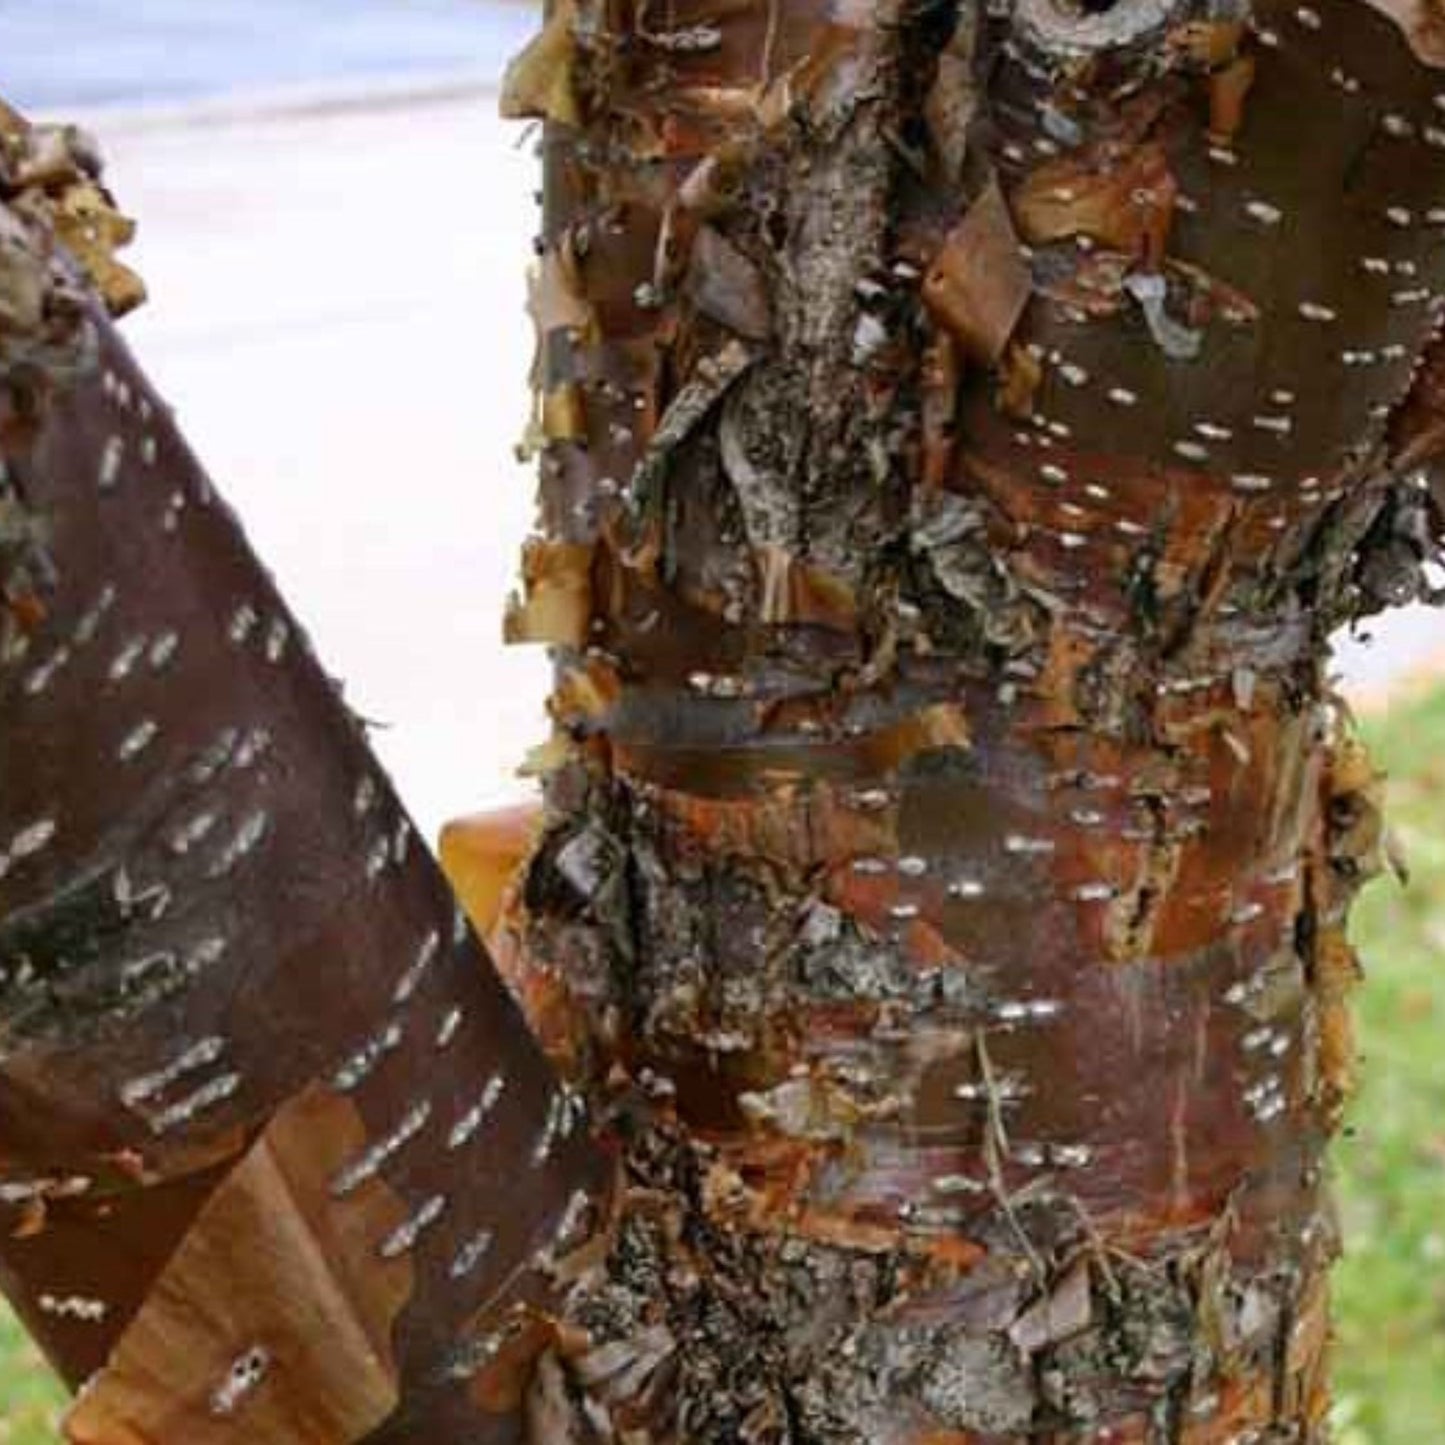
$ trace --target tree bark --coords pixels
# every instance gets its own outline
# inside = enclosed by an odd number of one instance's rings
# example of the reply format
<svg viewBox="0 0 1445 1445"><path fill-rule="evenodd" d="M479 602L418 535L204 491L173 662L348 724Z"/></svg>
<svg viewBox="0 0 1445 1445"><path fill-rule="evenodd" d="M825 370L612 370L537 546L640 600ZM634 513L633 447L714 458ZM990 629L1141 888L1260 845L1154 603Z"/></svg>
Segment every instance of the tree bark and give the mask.
<svg viewBox="0 0 1445 1445"><path fill-rule="evenodd" d="M5 135L0 426L4 463L0 542L0 1283L65 1379L85 1388L65 1428L85 1445L227 1441L518 1440L524 1425L515 1361L529 1356L562 1260L587 1234L607 1177L574 1093L557 1083L307 641L79 273L66 217L83 213L88 235L126 232L93 179L97 163L83 136L29 129L12 117ZM138 300L139 287L101 248L89 257L91 276L118 305Z"/></svg>
<svg viewBox="0 0 1445 1445"><path fill-rule="evenodd" d="M1433 382L1413 380L1439 327L1445 155L1439 58L1426 18L1347 0L1234 9L1137 0L1073 9L1038 0L1003 7L642 4L565 0L509 76L507 107L546 119L546 204L535 295L544 535L529 546L511 635L554 645L558 671L542 833L495 948L547 1048L626 1143L625 1184L606 1261L572 1290L548 1372L558 1439L992 1445L1013 1441L1320 1441L1327 1435L1327 1268L1338 1247L1322 1168L1353 1068L1345 998L1357 974L1344 914L1379 853L1378 784L1327 683L1328 635L1337 624L1418 593L1439 520L1415 467L1432 446ZM452 872L465 883L477 824L450 837Z"/></svg>
<svg viewBox="0 0 1445 1445"><path fill-rule="evenodd" d="M1418 469L1439 449L1439 222L1445 155L1434 34L1422 15L1348 0L1235 14L1139 0L1069 11L1035 0L980 13L943 4L708 6L562 0L508 79L507 107L545 118L547 198L534 303L544 532L528 546L511 638L552 644L558 662L542 819L453 829L447 860L565 1087L556 1087L373 774L360 738L152 395L48 245L64 209L5 194L45 259L34 317L6 364L3 1024L0 1160L14 1227L1 1252L7 1287L72 1379L105 1363L68 1426L79 1441L279 1439L873 1445L1324 1440L1328 1265L1336 1247L1322 1160L1350 1081L1348 900L1379 862L1378 784L1326 684L1329 630L1417 590L1440 527ZM580 1093L621 1168L611 1196L570 1102ZM457 1150L490 1117L491 1169Z"/></svg>

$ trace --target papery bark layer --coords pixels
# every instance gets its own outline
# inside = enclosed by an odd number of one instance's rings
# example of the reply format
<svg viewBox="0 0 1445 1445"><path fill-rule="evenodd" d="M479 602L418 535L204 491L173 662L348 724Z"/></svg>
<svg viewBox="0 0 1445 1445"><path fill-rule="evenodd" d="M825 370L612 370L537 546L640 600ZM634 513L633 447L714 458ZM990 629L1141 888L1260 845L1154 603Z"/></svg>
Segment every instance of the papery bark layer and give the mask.
<svg viewBox="0 0 1445 1445"><path fill-rule="evenodd" d="M1421 591L1439 520L1413 468L1432 450L1432 373L1414 377L1438 330L1445 157L1439 77L1389 18L1354 0L1230 11L1128 1L1088 15L1051 5L827 7L785 1L740 11L586 3L555 11L545 46L513 74L512 111L546 118L547 197L536 303L544 537L533 543L517 615L566 620L527 634L554 644L558 672L543 831L494 936L498 958L552 1055L613 1119L628 1169L610 1254L574 1286L546 1392L570 1439L845 1442L1324 1439L1328 1266L1337 1246L1321 1166L1349 1084L1347 904L1379 852L1378 784L1337 712L1324 676L1331 627Z"/></svg>

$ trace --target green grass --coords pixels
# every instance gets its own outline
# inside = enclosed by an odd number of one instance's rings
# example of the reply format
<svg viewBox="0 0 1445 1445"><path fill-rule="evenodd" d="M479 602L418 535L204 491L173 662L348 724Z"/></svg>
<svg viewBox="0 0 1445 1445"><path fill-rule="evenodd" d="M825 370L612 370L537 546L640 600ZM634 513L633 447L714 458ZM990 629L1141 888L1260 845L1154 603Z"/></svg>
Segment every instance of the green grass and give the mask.
<svg viewBox="0 0 1445 1445"><path fill-rule="evenodd" d="M52 1445L57 1438L56 1423L63 1398L36 1351L12 1317L0 1306L0 1445Z"/></svg>
<svg viewBox="0 0 1445 1445"><path fill-rule="evenodd" d="M1366 721L1365 729L1378 763L1390 774L1390 817L1411 864L1409 888L1382 880L1367 891L1355 914L1354 934L1366 959L1370 980L1360 996L1361 1040L1365 1057L1365 1085L1335 1156L1347 1254L1337 1275L1337 1416L1339 1445L1410 1445L1445 1440L1445 1064L1445 848L1445 688ZM0 1445L53 1445L61 1395L14 1321L0 1309Z"/></svg>
<svg viewBox="0 0 1445 1445"><path fill-rule="evenodd" d="M1336 1148L1336 1171L1348 1253L1337 1275L1337 1384L1340 1445L1402 1445L1445 1439L1445 1063L1445 719L1445 688L1397 706L1365 726L1378 765L1389 773L1389 815L1411 868L1408 888L1381 880L1365 893L1357 908L1353 932L1365 960L1369 981L1358 997L1365 1084L1351 1112L1348 1136Z"/></svg>

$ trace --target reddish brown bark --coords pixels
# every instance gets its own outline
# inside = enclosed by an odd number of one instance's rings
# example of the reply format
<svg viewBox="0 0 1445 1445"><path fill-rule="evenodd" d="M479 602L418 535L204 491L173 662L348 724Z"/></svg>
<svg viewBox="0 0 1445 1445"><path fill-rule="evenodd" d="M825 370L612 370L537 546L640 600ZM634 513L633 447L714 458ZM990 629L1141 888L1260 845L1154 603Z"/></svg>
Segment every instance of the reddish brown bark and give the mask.
<svg viewBox="0 0 1445 1445"><path fill-rule="evenodd" d="M567 1304L575 1438L841 1442L1323 1439L1327 1269L1336 1245L1321 1168L1352 1066L1344 998L1356 975L1344 909L1377 853L1376 782L1335 714L1323 670L1332 626L1416 591L1434 520L1408 468L1433 444L1431 382L1411 383L1440 319L1441 80L1390 19L1354 1L1209 14L1181 5L833 8L785 0L755 7L564 5L511 77L513 109L547 116L548 192L538 314L546 542L533 545L513 634L555 644L559 668L546 826L497 947L546 1044L616 1117L631 1145L616 1249Z"/></svg>

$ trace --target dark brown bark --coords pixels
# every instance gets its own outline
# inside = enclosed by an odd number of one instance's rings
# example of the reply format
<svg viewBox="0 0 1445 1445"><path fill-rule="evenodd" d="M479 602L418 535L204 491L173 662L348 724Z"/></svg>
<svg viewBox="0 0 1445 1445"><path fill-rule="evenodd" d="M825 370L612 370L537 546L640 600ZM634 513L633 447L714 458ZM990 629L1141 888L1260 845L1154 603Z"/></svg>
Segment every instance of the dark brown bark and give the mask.
<svg viewBox="0 0 1445 1445"><path fill-rule="evenodd" d="M557 1084L327 675L156 396L54 236L75 168L27 184L19 168L56 138L12 124L5 192L5 297L36 300L7 314L0 427L4 448L4 650L0 662L0 1283L64 1377L87 1388L66 1427L76 1442L517 1439L522 1426L512 1356L540 1328L558 1260L586 1236L604 1176L574 1095Z"/></svg>

